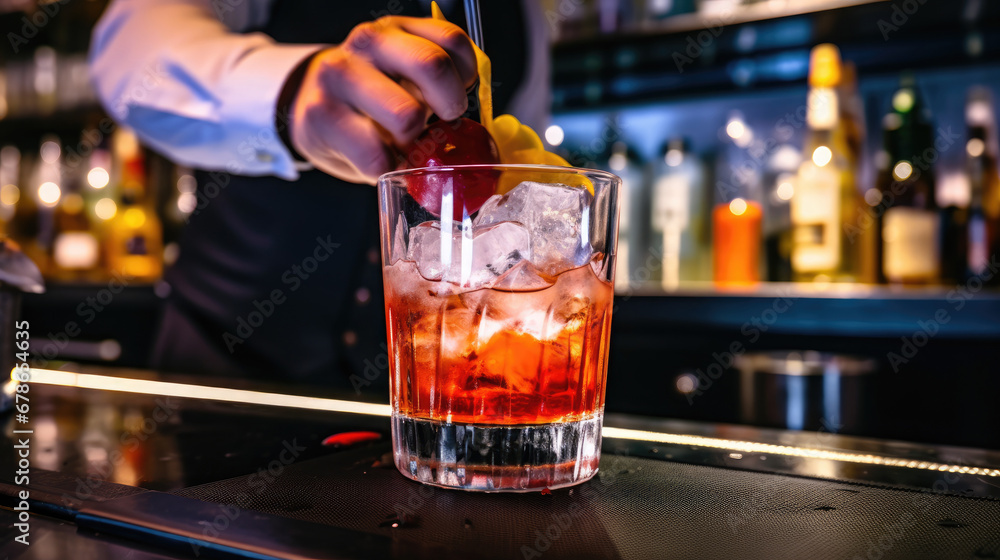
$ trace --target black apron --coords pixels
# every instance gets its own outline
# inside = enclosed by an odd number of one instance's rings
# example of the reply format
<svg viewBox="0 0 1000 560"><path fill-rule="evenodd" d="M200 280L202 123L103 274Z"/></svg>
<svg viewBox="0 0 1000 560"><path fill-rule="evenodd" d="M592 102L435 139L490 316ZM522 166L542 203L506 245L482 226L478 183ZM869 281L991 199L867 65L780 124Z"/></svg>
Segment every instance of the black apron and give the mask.
<svg viewBox="0 0 1000 560"><path fill-rule="evenodd" d="M153 366L160 370L297 381L342 387L370 399L387 400L388 364L382 290L376 188L347 183L318 171L307 171L294 183L273 177L244 177L221 172L196 172L201 200L207 200L184 227L178 260L164 275L171 288L153 355ZM395 11L395 15L428 16L430 3L414 0L333 2L329 0L276 0L268 23L260 30L281 43L338 43L358 24ZM495 105L499 115L522 82L529 46L519 2L485 1L481 3L487 52L492 57ZM445 10L449 20L465 27L460 0Z"/></svg>

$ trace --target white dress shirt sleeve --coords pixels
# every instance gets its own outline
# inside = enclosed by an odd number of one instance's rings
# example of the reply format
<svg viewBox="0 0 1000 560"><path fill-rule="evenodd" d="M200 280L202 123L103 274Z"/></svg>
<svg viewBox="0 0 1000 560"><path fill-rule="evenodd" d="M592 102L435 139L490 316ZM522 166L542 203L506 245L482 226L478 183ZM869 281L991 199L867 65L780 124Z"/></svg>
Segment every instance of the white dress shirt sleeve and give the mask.
<svg viewBox="0 0 1000 560"><path fill-rule="evenodd" d="M134 129L143 142L181 164L208 170L223 170L242 175L273 175L290 180L297 179L299 166L281 140L275 126L275 104L288 74L302 61L325 45L279 45L262 33L245 31L261 25L266 19L271 0L113 0L94 31L90 59L91 77L104 106L116 120Z"/></svg>

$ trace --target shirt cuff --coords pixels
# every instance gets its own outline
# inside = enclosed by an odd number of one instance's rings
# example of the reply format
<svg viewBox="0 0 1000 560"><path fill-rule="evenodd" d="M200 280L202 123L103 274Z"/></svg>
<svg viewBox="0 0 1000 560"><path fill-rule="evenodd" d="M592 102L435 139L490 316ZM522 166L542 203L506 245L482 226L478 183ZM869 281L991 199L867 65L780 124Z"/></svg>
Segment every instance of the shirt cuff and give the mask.
<svg viewBox="0 0 1000 560"><path fill-rule="evenodd" d="M236 174L255 175L271 174L287 180L297 180L301 163L297 164L291 153L281 139L275 125L277 101L288 76L304 60L329 45L298 45L275 44L257 48L243 55L226 77L219 97L224 100L221 115L223 122L230 124L235 133L236 157L226 165L227 170Z"/></svg>

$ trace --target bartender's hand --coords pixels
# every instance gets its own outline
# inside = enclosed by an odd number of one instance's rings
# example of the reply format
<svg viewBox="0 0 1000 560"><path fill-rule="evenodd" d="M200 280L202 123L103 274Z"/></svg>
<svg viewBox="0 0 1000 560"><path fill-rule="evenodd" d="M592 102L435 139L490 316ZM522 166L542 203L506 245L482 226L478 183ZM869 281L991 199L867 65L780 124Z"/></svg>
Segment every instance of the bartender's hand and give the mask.
<svg viewBox="0 0 1000 560"><path fill-rule="evenodd" d="M445 121L457 118L467 110L466 88L474 83L477 73L474 49L468 37L457 25L432 19L389 16L355 27L342 44L322 51L311 61L289 111L289 136L294 148L318 169L350 182L374 184L379 175L396 167L392 146L402 146L413 140L423 131L432 111Z"/></svg>

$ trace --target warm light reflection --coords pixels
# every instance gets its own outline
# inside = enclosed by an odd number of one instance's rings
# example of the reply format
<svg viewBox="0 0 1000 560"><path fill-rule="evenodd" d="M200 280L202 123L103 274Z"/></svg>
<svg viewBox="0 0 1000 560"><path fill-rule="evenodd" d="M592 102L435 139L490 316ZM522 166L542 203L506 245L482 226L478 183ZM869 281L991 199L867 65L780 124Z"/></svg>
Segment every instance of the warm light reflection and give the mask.
<svg viewBox="0 0 1000 560"><path fill-rule="evenodd" d="M736 198L729 204L729 208L730 212L734 215L739 216L743 215L746 211L748 207L747 203L744 199L740 198Z"/></svg>
<svg viewBox="0 0 1000 560"><path fill-rule="evenodd" d="M813 151L812 158L814 164L820 167L826 166L832 159L832 152L830 148L826 146L819 146Z"/></svg>
<svg viewBox="0 0 1000 560"><path fill-rule="evenodd" d="M389 405L292 395L156 381L124 378L42 369L30 368L30 383L44 384L123 392L242 403L383 416L388 416L391 410Z"/></svg>
<svg viewBox="0 0 1000 560"><path fill-rule="evenodd" d="M53 164L57 162L61 154L61 148L57 141L48 140L43 142L40 149L40 156L45 163Z"/></svg>
<svg viewBox="0 0 1000 560"><path fill-rule="evenodd" d="M102 198L95 203L94 212L97 217L103 220L109 220L113 218L117 212L117 206L113 199L109 198Z"/></svg>
<svg viewBox="0 0 1000 560"><path fill-rule="evenodd" d="M15 205L20 200L20 190L15 184L4 184L0 189L0 203L9 206Z"/></svg>
<svg viewBox="0 0 1000 560"><path fill-rule="evenodd" d="M254 404L388 417L392 411L389 405L235 389L105 376L44 369L30 368L31 383L195 399ZM874 454L811 448L640 430L603 426L603 438L641 441L724 450L733 453L756 453L837 461L860 464L871 464L931 471L952 472L993 477L1000 477L1000 469L957 465L880 456ZM10 375L14 379L17 368L13 368Z"/></svg>
<svg viewBox="0 0 1000 560"><path fill-rule="evenodd" d="M686 395L694 392L697 388L699 383L696 376L690 373L684 373L676 377L675 386L678 392Z"/></svg>
<svg viewBox="0 0 1000 560"><path fill-rule="evenodd" d="M746 132L745 124L741 120L735 119L729 121L726 128L726 132L729 137L735 140L738 140L742 138Z"/></svg>
<svg viewBox="0 0 1000 560"><path fill-rule="evenodd" d="M983 140L979 138L971 138L967 143L966 148L968 155L972 157L978 157L982 156L985 150L985 144Z"/></svg>
<svg viewBox="0 0 1000 560"><path fill-rule="evenodd" d="M184 174L177 178L177 186L178 190L182 193L194 193L196 189L197 185L195 178L189 174Z"/></svg>
<svg viewBox="0 0 1000 560"><path fill-rule="evenodd" d="M604 426L601 434L605 438L634 440L678 445L703 447L743 453L756 453L838 461L861 464L872 464L932 471L953 472L994 477L1000 477L1000 469L955 465L889 457L871 454L799 447L707 437L636 430Z"/></svg>
<svg viewBox="0 0 1000 560"><path fill-rule="evenodd" d="M893 175L896 181L903 181L911 177L913 170L912 165L906 161L900 161L893 167Z"/></svg>
<svg viewBox="0 0 1000 560"><path fill-rule="evenodd" d="M101 189L105 187L109 184L110 178L108 171L101 167L93 167L88 173L87 179L90 186L96 189Z"/></svg>
<svg viewBox="0 0 1000 560"><path fill-rule="evenodd" d="M197 206L197 199L195 194L188 192L182 192L177 199L177 207L182 213L189 214L195 210Z"/></svg>
<svg viewBox="0 0 1000 560"><path fill-rule="evenodd" d="M61 190L59 186L52 182L44 182L38 188L38 196L40 201L47 206L55 206L59 201L61 194Z"/></svg>
<svg viewBox="0 0 1000 560"><path fill-rule="evenodd" d="M794 195L794 185L790 181L786 181L779 184L776 190L776 194L778 198L782 200L787 201L792 199Z"/></svg>
<svg viewBox="0 0 1000 560"><path fill-rule="evenodd" d="M865 202L870 206L874 207L881 203L883 196L881 192L876 188L871 188L865 191L864 198Z"/></svg>
<svg viewBox="0 0 1000 560"><path fill-rule="evenodd" d="M913 107L915 100L913 92L909 89L901 89L893 96L892 103L894 109L901 113L909 112Z"/></svg>

